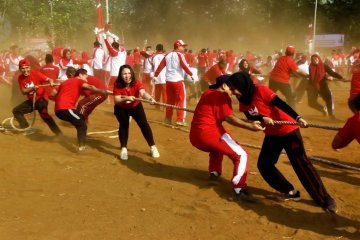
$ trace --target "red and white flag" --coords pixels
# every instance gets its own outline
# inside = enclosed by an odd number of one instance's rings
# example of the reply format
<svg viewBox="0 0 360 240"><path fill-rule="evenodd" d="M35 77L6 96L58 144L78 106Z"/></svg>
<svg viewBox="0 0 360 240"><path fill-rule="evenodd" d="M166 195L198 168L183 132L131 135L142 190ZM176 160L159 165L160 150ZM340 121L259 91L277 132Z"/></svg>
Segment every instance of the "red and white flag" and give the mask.
<svg viewBox="0 0 360 240"><path fill-rule="evenodd" d="M98 0L98 3L96 9L97 7L97 27L99 30L103 30L104 28L103 12L102 7L101 0Z"/></svg>
<svg viewBox="0 0 360 240"><path fill-rule="evenodd" d="M313 39L314 31L313 25L311 22L308 26L308 32L309 40L312 40Z"/></svg>

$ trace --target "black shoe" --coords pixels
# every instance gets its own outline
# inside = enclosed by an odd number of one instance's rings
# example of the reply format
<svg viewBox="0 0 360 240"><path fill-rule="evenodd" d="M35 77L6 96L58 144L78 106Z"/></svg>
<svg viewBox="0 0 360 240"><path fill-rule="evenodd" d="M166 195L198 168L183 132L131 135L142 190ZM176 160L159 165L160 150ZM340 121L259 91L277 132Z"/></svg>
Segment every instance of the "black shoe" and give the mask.
<svg viewBox="0 0 360 240"><path fill-rule="evenodd" d="M326 203L326 204L323 208L325 211L330 213L335 214L337 213L337 207L336 203L334 199L331 198L327 200Z"/></svg>
<svg viewBox="0 0 360 240"><path fill-rule="evenodd" d="M300 196L300 191L296 190L293 190L288 193L286 194L285 195L284 201L290 201L288 200L296 201L300 201L301 197Z"/></svg>
<svg viewBox="0 0 360 240"><path fill-rule="evenodd" d="M210 172L209 179L211 181L218 181L220 176L219 173L215 172Z"/></svg>
<svg viewBox="0 0 360 240"><path fill-rule="evenodd" d="M239 193L235 193L235 196L236 200L249 203L256 203L257 201L257 199L250 194L247 190L248 189L241 189Z"/></svg>
<svg viewBox="0 0 360 240"><path fill-rule="evenodd" d="M219 180L220 176L217 172L210 172L209 179L210 184L213 185L217 185L219 184Z"/></svg>

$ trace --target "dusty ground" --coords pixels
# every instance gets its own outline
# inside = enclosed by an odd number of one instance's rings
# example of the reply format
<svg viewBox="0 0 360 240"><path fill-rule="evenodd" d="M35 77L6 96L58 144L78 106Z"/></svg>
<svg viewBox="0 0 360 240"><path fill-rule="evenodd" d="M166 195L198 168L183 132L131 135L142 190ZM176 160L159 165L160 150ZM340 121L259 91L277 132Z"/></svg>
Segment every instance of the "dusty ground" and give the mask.
<svg viewBox="0 0 360 240"><path fill-rule="evenodd" d="M161 157L155 160L149 156L148 148L136 124L132 121L129 144L129 161L119 161L118 139L108 137L117 133L91 135L89 142L90 149L80 154L76 153L72 145L76 143L75 128L56 120L67 137L61 141L56 139L41 120L37 118L35 126L39 133L28 136L0 133L1 154L0 169L0 240L24 239L35 240L164 239L315 239L360 239L359 172L314 162L328 190L337 201L339 210L338 215L331 215L315 205L298 181L286 157L282 156L278 164L285 174L302 193L302 200L298 202L285 202L278 199L280 195L270 188L262 179L256 168L256 161L259 150L247 147L251 155L248 182L251 191L260 201L255 204L233 202L230 180L232 163L226 158L224 162L224 175L219 185L209 185L207 169L207 154L192 147L188 140L188 133L153 122L151 124ZM359 144L353 143L345 149L337 152L331 149L330 143L336 131L310 128L302 131L308 154L350 165L360 167ZM331 84L335 95L337 115L343 122L329 122L316 112L308 108L304 99L297 109L309 122L341 126L350 113L346 105L349 83ZM89 132L116 130L117 124L112 112L112 105L102 104L90 117ZM255 133L226 126L240 142L257 146L261 145L263 133ZM0 85L1 106L0 120L10 116L9 89ZM144 105L149 120L162 121L165 113L153 109L151 105ZM188 108L194 108L194 100ZM53 114L52 104L49 111ZM191 112L187 118L191 121Z"/></svg>

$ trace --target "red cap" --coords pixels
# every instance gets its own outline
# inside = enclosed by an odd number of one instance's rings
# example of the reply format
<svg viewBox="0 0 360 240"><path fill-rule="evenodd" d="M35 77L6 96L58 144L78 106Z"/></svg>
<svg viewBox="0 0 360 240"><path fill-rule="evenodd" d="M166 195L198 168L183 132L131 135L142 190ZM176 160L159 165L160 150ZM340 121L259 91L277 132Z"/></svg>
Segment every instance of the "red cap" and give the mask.
<svg viewBox="0 0 360 240"><path fill-rule="evenodd" d="M25 59L23 59L19 61L19 68L22 67L26 66L30 66L30 64L29 60Z"/></svg>
<svg viewBox="0 0 360 240"><path fill-rule="evenodd" d="M174 47L175 49L179 47L180 46L187 46L189 45L182 40L178 40L174 43Z"/></svg>
<svg viewBox="0 0 360 240"><path fill-rule="evenodd" d="M293 46L288 46L286 49L285 53L287 56L291 56L295 54L295 47Z"/></svg>

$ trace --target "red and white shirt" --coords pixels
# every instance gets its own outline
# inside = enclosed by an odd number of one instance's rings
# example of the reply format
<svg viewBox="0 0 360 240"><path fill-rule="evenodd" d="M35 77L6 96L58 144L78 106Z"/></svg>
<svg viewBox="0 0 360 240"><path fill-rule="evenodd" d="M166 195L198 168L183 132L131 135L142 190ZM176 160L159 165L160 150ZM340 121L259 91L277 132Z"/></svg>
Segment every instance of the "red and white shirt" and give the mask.
<svg viewBox="0 0 360 240"><path fill-rule="evenodd" d="M255 116L261 115L265 117L268 117L274 120L285 121L294 121L294 119L278 108L270 105L271 100L277 95L270 89L266 86L262 85L255 85L255 90L253 98L249 105L245 105L240 102L239 110L242 112L248 112L250 115ZM266 135L284 135L291 132L300 127L295 125L268 125L262 124L265 129L264 131Z"/></svg>
<svg viewBox="0 0 360 240"><path fill-rule="evenodd" d="M193 74L189 68L184 56L185 55L177 50L173 50L173 51L166 55L160 63L154 74L155 77L159 77L158 76L162 70L162 69L166 67L166 81L173 82L177 82L182 81L184 80L185 72L191 76L193 75Z"/></svg>
<svg viewBox="0 0 360 240"><path fill-rule="evenodd" d="M107 39L105 39L105 43L109 51L110 57L110 76L115 77L117 77L118 76L120 67L125 64L126 60L126 52L124 48L119 48L119 50L113 48Z"/></svg>
<svg viewBox="0 0 360 240"><path fill-rule="evenodd" d="M98 47L93 49L92 67L92 68L96 70L101 70L103 69L103 65L105 60L105 53L103 49L100 47Z"/></svg>
<svg viewBox="0 0 360 240"><path fill-rule="evenodd" d="M164 58L166 54L162 52L156 52L151 59L152 71L153 73L157 69L161 62ZM156 79L155 84L165 84L166 82L166 71L164 68L160 73Z"/></svg>
<svg viewBox="0 0 360 240"><path fill-rule="evenodd" d="M47 78L45 75L38 71L32 70L30 70L30 72L29 76L20 75L18 78L18 81L20 90L21 90L33 87L36 85L39 85L45 82L46 82ZM48 99L48 96L44 88L39 88L36 92L36 100L37 100L42 97L45 97L43 98ZM31 92L27 94L27 98L30 100L34 99L33 98L33 92Z"/></svg>

